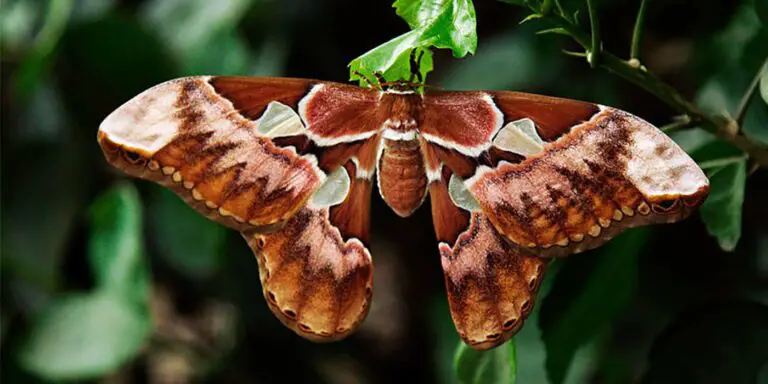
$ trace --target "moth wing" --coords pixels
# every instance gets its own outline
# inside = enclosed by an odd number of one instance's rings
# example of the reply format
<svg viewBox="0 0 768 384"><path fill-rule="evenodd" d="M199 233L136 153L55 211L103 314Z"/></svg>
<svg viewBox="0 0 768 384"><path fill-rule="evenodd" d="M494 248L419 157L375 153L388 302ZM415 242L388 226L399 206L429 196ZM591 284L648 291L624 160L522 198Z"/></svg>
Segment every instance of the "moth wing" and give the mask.
<svg viewBox="0 0 768 384"><path fill-rule="evenodd" d="M317 209L306 207L293 216L280 230L269 233L247 232L243 233L258 261L263 292L269 307L281 322L298 334L313 341L331 341L346 337L360 324L367 314L372 293L372 278L373 268L369 251L361 241L355 238L345 240L336 226L331 222L328 208Z"/></svg>
<svg viewBox="0 0 768 384"><path fill-rule="evenodd" d="M504 237L527 253L542 256L560 256L597 247L627 228L648 224L678 221L690 214L707 196L709 187L707 178L693 160L669 138L649 123L624 111L579 101L513 92L442 92L425 98L427 116L439 116L442 125L429 125L439 121L433 118L425 128L430 134L424 137L435 154L433 164L445 164L460 177L465 189L476 201L478 208Z"/></svg>
<svg viewBox="0 0 768 384"><path fill-rule="evenodd" d="M267 124L266 119L253 119L244 113L261 117L273 101L292 107L308 92L311 82L298 79L269 79L246 80L211 77L188 77L169 81L150 88L122 105L103 121L98 131L98 140L108 161L127 174L157 182L173 190L192 206L210 219L237 230L277 227L302 207L325 179L325 173L317 167L316 159L309 155L298 154L293 148L282 148L258 130ZM231 99L234 95L249 101L244 111L237 110ZM295 120L288 123L302 129L301 121ZM236 91L231 88L235 85L244 87Z"/></svg>

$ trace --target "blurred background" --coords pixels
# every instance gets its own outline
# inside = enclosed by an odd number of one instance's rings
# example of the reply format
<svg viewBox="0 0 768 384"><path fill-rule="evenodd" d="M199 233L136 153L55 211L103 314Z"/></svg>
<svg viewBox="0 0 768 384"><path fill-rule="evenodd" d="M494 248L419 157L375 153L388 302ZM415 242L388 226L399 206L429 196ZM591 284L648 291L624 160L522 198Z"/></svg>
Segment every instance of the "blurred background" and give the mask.
<svg viewBox="0 0 768 384"><path fill-rule="evenodd" d="M372 240L376 287L371 312L357 333L342 342L316 345L297 336L272 316L261 294L257 263L240 235L205 220L173 194L147 181L129 180L107 166L96 142L97 126L108 113L144 89L177 76L200 74L304 77L345 82L348 61L409 29L387 1L297 0L70 0L62 1L4 0L0 9L2 104L2 275L0 309L0 369L4 383L75 381L111 383L154 382L268 382L387 383L406 379L422 383L457 383L452 363L459 340L450 318L429 209L421 208L410 220L399 219L374 193ZM601 249L554 262L539 296L534 314L515 338L518 383L768 383L768 172L762 169L750 173L745 160L732 167L712 170L714 202L706 207L707 226L698 213L682 223L629 231ZM460 60L438 50L428 82L451 89L517 90L581 99L622 108L660 126L670 123L676 112L643 90L605 71L591 69L583 59L566 56L560 50L575 48L566 36L536 34L542 25L518 24L527 14L523 8L491 0L476 0L479 43L476 55ZM768 31L749 1L666 0L649 2L641 57L645 65L696 103L719 112L732 112L768 54ZM626 58L639 1L597 1L606 49ZM698 160L742 156L697 129L673 136ZM768 108L758 95L752 99L744 130L768 143ZM583 1L562 1L569 10L581 9L581 25L588 25Z"/></svg>

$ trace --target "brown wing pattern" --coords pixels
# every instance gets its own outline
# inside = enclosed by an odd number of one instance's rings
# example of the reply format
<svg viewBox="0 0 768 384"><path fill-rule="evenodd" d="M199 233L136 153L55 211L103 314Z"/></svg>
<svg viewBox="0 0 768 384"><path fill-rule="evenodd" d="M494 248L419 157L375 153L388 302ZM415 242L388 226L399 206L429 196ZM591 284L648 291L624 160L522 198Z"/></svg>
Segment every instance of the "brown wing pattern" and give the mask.
<svg viewBox="0 0 768 384"><path fill-rule="evenodd" d="M220 223L239 230L247 230L254 227L274 227L288 219L305 204L315 189L322 183L324 175L316 166L313 157L299 155L294 151L275 146L269 139L258 135L255 130L257 122L246 118L233 109L232 103L219 95L206 76L170 81L149 89L123 105L105 119L99 130L98 138L109 163L131 175L155 181L173 190L204 215ZM294 82L285 92L294 94L290 97L297 98L307 89L306 81L303 87L295 87Z"/></svg>
<svg viewBox="0 0 768 384"><path fill-rule="evenodd" d="M258 260L263 293L271 310L284 324L302 336L315 341L332 341L345 337L363 320L368 311L372 292L372 269L371 256L363 244L356 239L344 241L338 229L329 222L328 209L303 208L280 230L273 233L243 233Z"/></svg>
<svg viewBox="0 0 768 384"><path fill-rule="evenodd" d="M508 340L517 332L532 309L534 304L536 292L544 274L546 261L538 257L524 255L502 237L482 213L472 213L470 227L460 235L452 247L442 242L439 246L452 318L463 341L475 349L486 349L495 347Z"/></svg>
<svg viewBox="0 0 768 384"><path fill-rule="evenodd" d="M673 142L654 127L639 118L618 110L607 108L588 121L572 128L557 140L544 146L543 152L515 164L504 162L494 169L480 169L466 184L477 199L491 222L511 241L540 256L560 256L597 247L627 228L654 223L673 222L686 217L708 194L708 181L696 164Z"/></svg>
<svg viewBox="0 0 768 384"><path fill-rule="evenodd" d="M364 170L372 175L375 165L375 144L367 140L345 146L356 146L354 151L331 147L320 153L328 172L347 163L347 171L351 177L349 192L344 201L336 207L315 207L312 197L327 177L312 154L304 154L307 133L297 126L287 132L298 132L298 136L278 137L285 148L258 131L261 120L271 103L278 102L298 113L299 104L315 84L309 80L257 78L193 77L170 81L151 88L117 109L101 125L98 138L108 161L128 174L157 182L174 190L192 206L211 219L242 232L258 258L264 294L271 309L282 322L299 334L313 340L335 340L347 335L366 317L372 286L372 266L369 252L361 241L367 241L368 233L371 180L355 177L357 163L369 168ZM330 114L326 118L331 124L336 119Z"/></svg>

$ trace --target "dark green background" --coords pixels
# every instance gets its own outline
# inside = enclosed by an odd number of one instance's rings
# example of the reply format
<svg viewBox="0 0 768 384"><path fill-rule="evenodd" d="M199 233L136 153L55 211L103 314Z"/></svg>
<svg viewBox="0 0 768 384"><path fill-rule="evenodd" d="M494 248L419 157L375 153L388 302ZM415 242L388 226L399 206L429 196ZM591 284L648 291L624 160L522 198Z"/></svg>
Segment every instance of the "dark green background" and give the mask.
<svg viewBox="0 0 768 384"><path fill-rule="evenodd" d="M152 85L181 75L210 74L290 76L347 81L347 62L408 29L387 1L287 0L7 1L2 1L2 293L0 321L2 379L9 383L81 378L110 383L159 382L165 379L218 382L326 382L330 383L457 382L451 366L458 339L450 319L429 210L423 208L407 221L397 217L374 194L372 244L376 280L373 308L359 331L343 342L316 345L293 334L271 315L261 295L257 264L240 235L207 222L169 192L145 181L128 180L107 166L95 141L99 121L123 102ZM682 223L629 231L599 250L556 261L545 284L535 312L516 339L518 382L619 383L752 383L768 379L768 173L759 169L744 182L744 164L710 173L719 204L710 205L708 222L726 249L739 239L734 252L724 252L697 214ZM591 69L584 60L563 55L560 49L575 49L566 36L534 34L542 25L517 23L527 15L524 8L489 0L476 0L479 45L476 55L457 61L446 51L435 51L435 68L427 82L451 89L519 90L592 101L622 108L662 127L677 113L641 89L606 72ZM756 15L752 1L650 0L641 55L643 63L689 98L717 112L733 111L768 52L768 30ZM605 48L625 58L639 1L598 1ZM700 161L741 156L728 147L695 130L674 137ZM743 129L759 141L768 137L768 106L755 94ZM581 23L588 25L583 1L563 1L570 10L581 9ZM127 251L112 249L116 243L140 248ZM120 299L103 299L104 291Z"/></svg>

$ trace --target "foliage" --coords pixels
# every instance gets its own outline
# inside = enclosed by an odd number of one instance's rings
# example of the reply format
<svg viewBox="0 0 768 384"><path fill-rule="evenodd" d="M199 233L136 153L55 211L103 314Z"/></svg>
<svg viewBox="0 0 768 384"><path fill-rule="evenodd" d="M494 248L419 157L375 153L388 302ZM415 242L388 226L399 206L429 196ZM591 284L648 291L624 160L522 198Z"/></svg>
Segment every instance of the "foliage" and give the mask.
<svg viewBox="0 0 768 384"><path fill-rule="evenodd" d="M2 377L9 382L162 379L172 374L176 381L249 382L392 382L406 376L422 381L463 382L676 382L715 381L746 382L765 375L766 266L768 256L765 156L768 144L767 0L701 3L690 0L662 4L638 0L627 3L585 0L503 0L495 3L464 0L399 0L389 3L312 1L295 8L280 2L149 0L134 2L82 0L4 1L0 18L3 75L2 286L0 329ZM664 128L706 170L713 190L699 213L683 223L631 230L597 250L556 261L549 267L534 310L512 342L480 354L461 344L450 320L428 209L421 208L408 222L394 217L374 198L373 221L377 288L371 313L357 334L340 343L316 345L302 340L279 324L262 299L256 262L238 234L205 220L167 190L143 181L126 181L107 167L93 137L99 123L109 112L140 91L168 78L196 74L281 75L361 82L380 71L388 81L411 77L410 53L424 53L418 72L430 83L448 88L520 90L593 101L626 109Z"/></svg>
<svg viewBox="0 0 768 384"><path fill-rule="evenodd" d="M454 362L454 368L461 383L472 384L490 383L499 384L515 383L516 366L515 351L514 342L509 342L498 348L488 351L479 352L472 349L462 342L457 346Z"/></svg>
<svg viewBox="0 0 768 384"><path fill-rule="evenodd" d="M151 322L148 309L149 291L149 277L142 249L141 223L141 208L136 191L131 185L123 184L106 192L91 207L91 235L89 251L91 269L95 275L96 287L89 293L71 293L60 297L40 312L19 352L20 363L29 370L49 379L81 379L99 377L116 369L135 356L151 329Z"/></svg>
<svg viewBox="0 0 768 384"><path fill-rule="evenodd" d="M417 50L418 54L425 53L419 70L425 80L428 72L432 70L432 53L430 47L450 49L455 57L460 58L475 52L477 45L475 10L471 0L448 0L434 1L412 0L397 0L394 4L397 14L407 22L411 30L371 50L350 62L350 80L360 80L361 85L366 85L360 75L368 76L376 72L382 73L385 79L389 81L408 79L411 73L409 59L412 50Z"/></svg>

